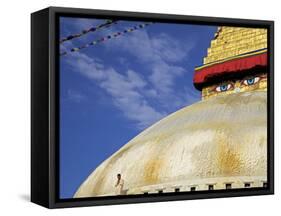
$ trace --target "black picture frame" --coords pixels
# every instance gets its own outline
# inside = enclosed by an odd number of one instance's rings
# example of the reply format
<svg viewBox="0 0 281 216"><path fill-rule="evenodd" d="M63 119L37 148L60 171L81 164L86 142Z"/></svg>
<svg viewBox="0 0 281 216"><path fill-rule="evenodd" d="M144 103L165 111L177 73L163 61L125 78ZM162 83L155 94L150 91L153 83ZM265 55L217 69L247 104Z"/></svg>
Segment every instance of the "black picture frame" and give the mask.
<svg viewBox="0 0 281 216"><path fill-rule="evenodd" d="M55 7L50 7L36 12L31 15L31 201L48 208L56 208L86 206L153 202L210 198L231 197L274 194L274 21L269 21L238 19L207 17L149 13L101 10L69 8ZM82 17L87 18L91 17L98 18L151 21L170 23L185 23L203 25L217 25L266 28L268 31L268 48L269 52L268 59L269 64L268 68L269 72L268 85L268 112L267 116L268 122L267 126L268 134L268 185L264 188L253 188L225 190L200 191L192 192L168 193L141 195L134 195L103 197L64 199L60 199L58 195L59 189L59 165L58 167L59 153L59 100L58 94L59 78L59 51L58 47L59 40L58 35L59 29L58 20L59 16Z"/></svg>

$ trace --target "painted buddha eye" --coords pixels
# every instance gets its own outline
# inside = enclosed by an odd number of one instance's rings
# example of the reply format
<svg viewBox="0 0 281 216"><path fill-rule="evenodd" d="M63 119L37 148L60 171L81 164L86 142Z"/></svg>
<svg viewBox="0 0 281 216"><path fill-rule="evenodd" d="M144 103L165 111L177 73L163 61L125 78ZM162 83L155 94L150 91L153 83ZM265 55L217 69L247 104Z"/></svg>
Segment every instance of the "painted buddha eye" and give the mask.
<svg viewBox="0 0 281 216"><path fill-rule="evenodd" d="M224 92L230 89L232 86L230 83L226 83L222 84L218 86L217 86L215 90L218 92Z"/></svg>
<svg viewBox="0 0 281 216"><path fill-rule="evenodd" d="M250 77L252 78L245 79L243 82L243 84L248 86L251 85L255 84L256 83L260 80L260 77Z"/></svg>

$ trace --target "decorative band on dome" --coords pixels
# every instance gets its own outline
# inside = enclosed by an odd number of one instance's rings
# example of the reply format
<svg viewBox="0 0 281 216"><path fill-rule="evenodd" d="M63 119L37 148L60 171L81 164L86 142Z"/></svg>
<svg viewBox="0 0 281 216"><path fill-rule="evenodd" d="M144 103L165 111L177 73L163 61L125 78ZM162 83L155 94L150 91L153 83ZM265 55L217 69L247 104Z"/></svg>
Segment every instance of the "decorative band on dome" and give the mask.
<svg viewBox="0 0 281 216"><path fill-rule="evenodd" d="M203 84L208 81L211 77L216 77L221 74L231 73L235 73L244 71L260 66L266 66L267 64L267 49L263 50L239 56L212 64L204 65L195 69L195 72L193 81L195 86L199 86Z"/></svg>

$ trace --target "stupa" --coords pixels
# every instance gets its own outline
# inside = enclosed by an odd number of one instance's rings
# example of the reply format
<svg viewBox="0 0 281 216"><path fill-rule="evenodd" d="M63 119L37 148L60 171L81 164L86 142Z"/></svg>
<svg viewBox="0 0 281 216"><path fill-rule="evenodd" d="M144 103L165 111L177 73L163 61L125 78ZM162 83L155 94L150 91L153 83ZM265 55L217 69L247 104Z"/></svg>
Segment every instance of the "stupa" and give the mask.
<svg viewBox="0 0 281 216"><path fill-rule="evenodd" d="M223 26L218 29L203 61L203 65L196 68L194 74L194 86L202 92L202 100L196 103L179 110L162 119L145 130L131 140L97 167L81 185L73 197L111 196L116 195L115 190L116 174L121 173L124 180L123 194L136 194L159 193L205 190L213 190L252 187L264 187L267 183L267 64L267 33L265 29L261 29L230 27Z"/></svg>

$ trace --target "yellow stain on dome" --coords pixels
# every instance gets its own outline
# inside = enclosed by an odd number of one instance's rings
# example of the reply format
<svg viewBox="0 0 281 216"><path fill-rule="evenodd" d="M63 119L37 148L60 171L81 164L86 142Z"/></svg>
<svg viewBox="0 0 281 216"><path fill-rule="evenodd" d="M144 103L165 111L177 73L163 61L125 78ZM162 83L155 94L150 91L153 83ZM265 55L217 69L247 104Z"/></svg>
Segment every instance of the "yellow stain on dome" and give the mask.
<svg viewBox="0 0 281 216"><path fill-rule="evenodd" d="M225 133L219 133L216 138L215 142L217 143L218 150L217 161L218 169L220 170L220 174L224 176L235 175L239 174L240 173L241 165L241 159L239 151L239 149L235 149L230 143L231 141L231 137L229 137L228 133L223 132Z"/></svg>
<svg viewBox="0 0 281 216"><path fill-rule="evenodd" d="M158 178L159 172L160 171L164 161L161 159L156 159L152 158L145 164L144 169L144 185L151 184L156 184L158 182Z"/></svg>

